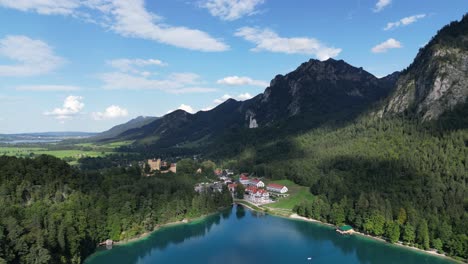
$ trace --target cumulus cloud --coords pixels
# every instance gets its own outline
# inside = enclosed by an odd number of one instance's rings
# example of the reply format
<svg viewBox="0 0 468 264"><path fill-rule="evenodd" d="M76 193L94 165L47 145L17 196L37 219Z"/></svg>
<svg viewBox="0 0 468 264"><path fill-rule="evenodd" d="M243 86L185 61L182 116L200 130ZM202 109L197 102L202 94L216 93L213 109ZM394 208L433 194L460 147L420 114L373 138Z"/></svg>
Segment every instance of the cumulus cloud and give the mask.
<svg viewBox="0 0 468 264"><path fill-rule="evenodd" d="M211 110L217 106L218 105L224 102L229 99L235 99L239 101L242 101L247 100L253 98L253 97L251 94L247 93L242 93L235 96L233 96L228 94L224 94L222 97L214 99L213 101L214 105L211 105L200 110L203 111L207 111Z"/></svg>
<svg viewBox="0 0 468 264"><path fill-rule="evenodd" d="M63 104L62 108L55 108L51 111L43 113L46 115L55 117L57 119L61 120L70 119L79 114L82 110L84 108L83 97L70 95L71 96L66 97Z"/></svg>
<svg viewBox="0 0 468 264"><path fill-rule="evenodd" d="M100 75L99 77L104 83L102 88L112 90L116 89L139 90L160 90L165 92L177 94L190 93L204 93L216 91L216 88L205 87L199 86L203 84L199 75L192 73L176 73L170 74L167 78L159 79L155 79L144 76L136 75L120 72L112 72Z"/></svg>
<svg viewBox="0 0 468 264"><path fill-rule="evenodd" d="M168 65L160 60L154 59L136 59L120 58L122 59L117 59L111 60L107 62L110 66L119 70L123 72L126 72L139 73L143 75L148 75L147 72L138 70L141 68L151 66L164 66Z"/></svg>
<svg viewBox="0 0 468 264"><path fill-rule="evenodd" d="M384 29L385 30L389 30L402 26L406 26L415 22L427 16L425 15L427 14L418 14L416 15L405 17L395 22L389 22Z"/></svg>
<svg viewBox="0 0 468 264"><path fill-rule="evenodd" d="M40 40L32 39L26 36L18 35L10 35L0 40L0 57L5 57L17 63L9 65L0 65L0 76L16 76L22 77L39 75L49 73L55 70L64 63L64 59L54 54L53 49L46 43Z"/></svg>
<svg viewBox="0 0 468 264"><path fill-rule="evenodd" d="M224 78L217 81L218 84L231 85L231 86L250 85L255 86L266 87L269 85L268 82L263 81L259 80L255 80L249 77L229 76Z"/></svg>
<svg viewBox="0 0 468 264"><path fill-rule="evenodd" d="M180 26L174 26L167 24L161 22L162 18L146 9L144 0L38 0L0 0L0 6L16 9L22 11L30 11L45 15L68 15L82 19L102 26L116 33L125 37L131 37L149 40L182 48L210 52L224 51L229 49L229 46L222 41L214 38L207 33L203 31Z"/></svg>
<svg viewBox="0 0 468 264"><path fill-rule="evenodd" d="M288 38L281 37L276 33L269 29L264 29L249 27L243 27L236 30L235 36L241 37L250 42L256 45L256 47L250 50L255 52L262 51L266 51L290 54L298 54L315 55L318 59L323 60L338 56L342 49L326 46L318 40L313 38L300 37Z"/></svg>
<svg viewBox="0 0 468 264"><path fill-rule="evenodd" d="M57 14L62 15L71 15L79 5L79 1L73 0L0 0L0 6L2 6L23 11L32 11L40 14L47 15Z"/></svg>
<svg viewBox="0 0 468 264"><path fill-rule="evenodd" d="M202 2L200 6L207 9L211 14L213 16L218 17L223 20L227 21L231 21L236 20L244 16L249 16L258 13L256 9L257 6L266 2L263 0L207 0Z"/></svg>
<svg viewBox="0 0 468 264"><path fill-rule="evenodd" d="M192 106L184 104L181 104L177 109L173 110L168 110L166 114L170 113L176 110L184 110L184 111L192 114L196 112L195 111Z"/></svg>
<svg viewBox="0 0 468 264"><path fill-rule="evenodd" d="M402 46L402 44L398 41L392 38L389 39L373 47L371 50L374 53L383 53L390 49L401 48Z"/></svg>
<svg viewBox="0 0 468 264"><path fill-rule="evenodd" d="M69 91L76 91L80 90L80 87L67 85L24 85L22 86L18 86L17 85L16 90L21 91L42 91L47 92L52 91L50 92Z"/></svg>
<svg viewBox="0 0 468 264"><path fill-rule="evenodd" d="M375 6L373 10L375 12L379 12L381 11L386 7L391 4L392 0L378 0L378 1Z"/></svg>
<svg viewBox="0 0 468 264"><path fill-rule="evenodd" d="M91 117L95 120L103 120L114 119L128 116L128 110L119 106L115 105L110 105L112 106L107 107L104 112L93 112Z"/></svg>

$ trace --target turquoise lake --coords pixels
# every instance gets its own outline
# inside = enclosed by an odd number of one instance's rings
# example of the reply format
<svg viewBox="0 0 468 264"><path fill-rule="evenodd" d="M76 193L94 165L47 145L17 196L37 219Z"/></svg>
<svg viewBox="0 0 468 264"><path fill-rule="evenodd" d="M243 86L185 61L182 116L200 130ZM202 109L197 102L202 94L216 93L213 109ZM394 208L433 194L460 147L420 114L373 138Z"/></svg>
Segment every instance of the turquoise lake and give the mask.
<svg viewBox="0 0 468 264"><path fill-rule="evenodd" d="M140 264L155 263L220 263L224 264L235 263L249 264L272 263L376 263L382 264L397 263L408 263L412 264L433 263L437 264L454 263L448 259L429 255L424 253L377 241L357 235L349 236L342 236L336 233L334 229L319 224L277 217L252 211L239 206L233 206L233 208L199 221L190 223L165 227L153 233L145 239L128 244L114 247L110 250L100 250L86 260L85 264L122 263L136 263Z"/></svg>

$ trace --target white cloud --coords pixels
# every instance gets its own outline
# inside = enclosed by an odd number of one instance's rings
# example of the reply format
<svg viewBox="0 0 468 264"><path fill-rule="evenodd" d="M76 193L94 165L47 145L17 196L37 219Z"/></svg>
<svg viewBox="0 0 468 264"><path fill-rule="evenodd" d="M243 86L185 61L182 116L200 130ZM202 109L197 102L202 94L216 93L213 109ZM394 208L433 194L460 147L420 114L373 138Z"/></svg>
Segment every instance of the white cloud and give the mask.
<svg viewBox="0 0 468 264"><path fill-rule="evenodd" d="M122 59L117 59L111 60L107 62L110 66L119 70L123 72L126 72L139 73L144 75L148 75L147 72L142 72L137 69L149 66L166 66L168 65L160 60L154 59L136 59L120 58Z"/></svg>
<svg viewBox="0 0 468 264"><path fill-rule="evenodd" d="M374 53L383 53L390 49L401 48L402 46L402 44L398 41L392 38L389 39L373 47L371 50Z"/></svg>
<svg viewBox="0 0 468 264"><path fill-rule="evenodd" d="M93 111L92 116L94 120L101 120L114 119L128 116L128 110L119 106L115 105L110 105L112 106L107 107L104 112L94 112Z"/></svg>
<svg viewBox="0 0 468 264"><path fill-rule="evenodd" d="M374 9L373 10L374 12L378 12L382 11L385 7L391 4L392 0L378 0L378 2L376 4Z"/></svg>
<svg viewBox="0 0 468 264"><path fill-rule="evenodd" d="M391 22L387 23L387 25L384 29L384 30L388 30L396 28L401 26L405 26L413 23L422 18L426 17L426 14L418 14L416 15L405 17L395 22Z"/></svg>
<svg viewBox="0 0 468 264"><path fill-rule="evenodd" d="M53 116L57 119L61 120L70 119L79 114L84 107L84 103L82 102L83 98L84 97L71 95L65 98L62 108L55 108L51 111L49 112L45 112L44 114L49 116Z"/></svg>
<svg viewBox="0 0 468 264"><path fill-rule="evenodd" d="M177 109L173 110L168 110L166 114L168 114L176 110L183 110L187 112L192 114L196 112L195 111L192 106L184 104L181 104Z"/></svg>
<svg viewBox="0 0 468 264"><path fill-rule="evenodd" d="M21 91L53 91L55 92L60 91L76 91L80 90L80 87L75 86L63 85L24 85L22 86L18 86L17 85L16 90Z"/></svg>
<svg viewBox="0 0 468 264"><path fill-rule="evenodd" d="M318 39L302 37L288 38L281 37L276 33L269 29L262 29L250 27L244 27L236 30L235 36L241 37L257 46L250 51L266 51L290 54L299 54L314 55L321 60L325 60L332 57L336 57L342 50L338 48L329 47L321 43Z"/></svg>
<svg viewBox="0 0 468 264"><path fill-rule="evenodd" d="M16 9L22 11L31 11L46 15L68 15L82 19L88 22L98 24L119 34L125 37L131 37L144 39L192 50L196 50L209 52L224 51L229 49L229 46L222 41L214 38L204 31L161 23L162 18L146 9L144 0L76 0L0 0L0 6Z"/></svg>
<svg viewBox="0 0 468 264"><path fill-rule="evenodd" d="M238 100L244 101L245 100L251 99L253 96L248 93L242 93L244 94L240 94L237 96Z"/></svg>
<svg viewBox="0 0 468 264"><path fill-rule="evenodd" d="M178 109L183 110L189 113L194 113L194 109L189 105L181 104L178 108Z"/></svg>
<svg viewBox="0 0 468 264"><path fill-rule="evenodd" d="M211 105L200 110L203 111L207 111L211 110L217 106L218 105L224 102L229 99L235 99L239 101L242 101L247 100L253 98L253 96L248 93L241 93L236 96L232 96L228 94L225 94L221 97L214 100L213 101L214 105Z"/></svg>
<svg viewBox="0 0 468 264"><path fill-rule="evenodd" d="M31 11L36 12L40 14L47 15L57 14L64 15L69 15L73 13L75 9L79 6L79 1L73 0L0 0L0 6L6 7L23 11Z"/></svg>
<svg viewBox="0 0 468 264"><path fill-rule="evenodd" d="M190 93L204 93L216 91L216 88L205 87L199 86L203 84L199 75L192 73L176 73L170 74L166 79L153 79L146 76L136 75L120 72L111 72L100 75L99 77L104 83L103 88L111 90L123 89L132 90L160 90L165 92L177 94Z"/></svg>
<svg viewBox="0 0 468 264"><path fill-rule="evenodd" d="M234 99L241 101L247 100L252 98L253 96L248 93L242 93L236 96L232 96L228 94L224 94L222 97L218 98L213 101L216 104L220 104L231 98Z"/></svg>
<svg viewBox="0 0 468 264"><path fill-rule="evenodd" d="M262 87L266 87L270 84L269 83L264 81L259 80L255 80L248 77L230 76L224 78L217 81L218 84L222 84L235 86L246 85L258 86Z"/></svg>
<svg viewBox="0 0 468 264"><path fill-rule="evenodd" d="M212 16L216 16L223 20L230 21L236 20L246 15L249 16L258 13L256 9L257 6L264 3L264 0L207 0L201 3L201 7L208 9Z"/></svg>
<svg viewBox="0 0 468 264"><path fill-rule="evenodd" d="M63 64L65 60L62 58L54 54L53 49L46 43L40 40L32 39L26 36L16 35L10 35L0 40L0 55L16 62L16 64L6 65L0 65L0 76L22 76L20 77L39 75L49 73L53 71Z"/></svg>

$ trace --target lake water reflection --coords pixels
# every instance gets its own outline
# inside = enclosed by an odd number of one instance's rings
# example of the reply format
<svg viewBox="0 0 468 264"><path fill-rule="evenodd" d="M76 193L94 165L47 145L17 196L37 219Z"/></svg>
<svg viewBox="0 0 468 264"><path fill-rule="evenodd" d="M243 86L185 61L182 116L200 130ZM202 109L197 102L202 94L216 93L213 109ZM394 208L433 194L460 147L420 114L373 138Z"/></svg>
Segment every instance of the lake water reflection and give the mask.
<svg viewBox="0 0 468 264"><path fill-rule="evenodd" d="M415 251L387 244L359 236L342 236L337 234L333 228L313 223L287 219L251 211L240 206L235 206L230 209L196 222L162 228L147 238L127 245L116 246L111 250L101 250L86 260L86 264L111 263L240 263L246 264L255 263L370 263L388 264L393 263L431 263L440 264L453 262L447 259L432 256Z"/></svg>

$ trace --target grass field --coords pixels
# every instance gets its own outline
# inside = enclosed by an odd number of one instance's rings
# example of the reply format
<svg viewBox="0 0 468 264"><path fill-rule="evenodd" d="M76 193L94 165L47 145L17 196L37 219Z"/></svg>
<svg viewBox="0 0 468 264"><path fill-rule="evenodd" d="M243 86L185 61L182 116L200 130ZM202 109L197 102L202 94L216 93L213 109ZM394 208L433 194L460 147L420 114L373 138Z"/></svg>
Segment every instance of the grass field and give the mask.
<svg viewBox="0 0 468 264"><path fill-rule="evenodd" d="M310 192L308 187L300 186L289 180L280 180L276 181L272 181L268 183L274 183L284 185L288 188L288 192L289 196L284 198L279 198L277 202L272 204L268 204L267 207L274 209L282 210L282 211L286 210L291 212L295 205L300 203L305 200L313 200L314 196Z"/></svg>
<svg viewBox="0 0 468 264"><path fill-rule="evenodd" d="M58 158L65 158L67 157L71 158L92 157L96 157L103 156L112 152L87 151L77 149L67 150L49 150L45 148L33 147L16 147L0 147L0 155L24 157L30 156L30 154L39 155L45 154L54 156Z"/></svg>

